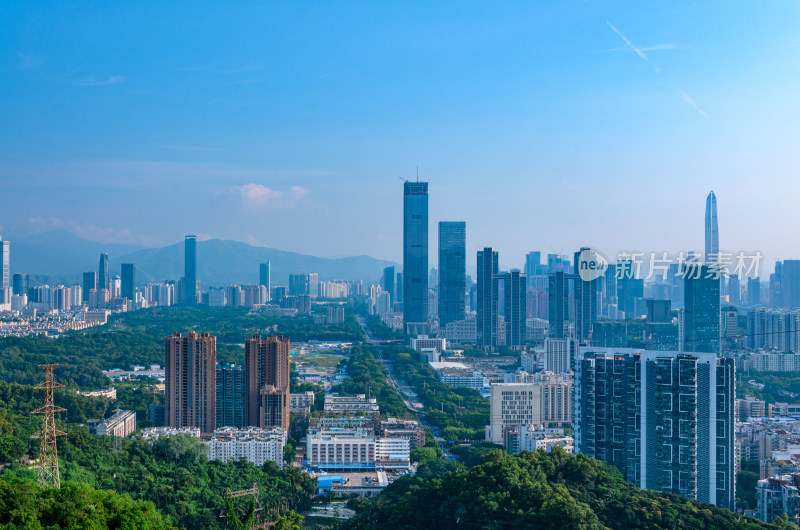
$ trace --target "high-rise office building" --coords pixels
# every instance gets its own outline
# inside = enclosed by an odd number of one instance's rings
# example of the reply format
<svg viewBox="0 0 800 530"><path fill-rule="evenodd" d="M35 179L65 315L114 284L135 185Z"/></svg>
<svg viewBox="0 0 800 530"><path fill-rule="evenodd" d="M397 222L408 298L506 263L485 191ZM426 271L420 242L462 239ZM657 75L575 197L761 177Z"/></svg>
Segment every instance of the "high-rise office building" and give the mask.
<svg viewBox="0 0 800 530"><path fill-rule="evenodd" d="M466 241L465 236L466 222L439 222L439 276L438 313L440 329L444 329L448 323L465 319Z"/></svg>
<svg viewBox="0 0 800 530"><path fill-rule="evenodd" d="M780 306L790 308L800 308L800 260L784 260L782 264L780 282Z"/></svg>
<svg viewBox="0 0 800 530"><path fill-rule="evenodd" d="M740 304L742 300L741 297L741 284L740 279L738 275L731 275L728 279L727 288L729 300L730 303L736 305Z"/></svg>
<svg viewBox="0 0 800 530"><path fill-rule="evenodd" d="M190 306L196 306L198 302L197 275L197 268L196 235L185 235L185 262L184 285L183 293L184 297L183 304Z"/></svg>
<svg viewBox="0 0 800 530"><path fill-rule="evenodd" d="M646 321L649 323L672 323L672 318L671 300L662 300L646 298L647 314Z"/></svg>
<svg viewBox="0 0 800 530"><path fill-rule="evenodd" d="M178 332L165 338L165 417L166 425L172 427L198 427L202 433L212 433L216 426L216 337L203 332L199 335L192 330L185 336Z"/></svg>
<svg viewBox="0 0 800 530"><path fill-rule="evenodd" d="M761 279L757 278L748 278L747 287L747 301L748 305L761 305L760 280Z"/></svg>
<svg viewBox="0 0 800 530"><path fill-rule="evenodd" d="M597 320L598 312L598 298L600 290L600 277L587 281L580 276L580 257L582 252L592 250L587 247L582 247L579 251L574 253L574 272L575 328L575 335L579 342L583 342L591 339L593 323Z"/></svg>
<svg viewBox="0 0 800 530"><path fill-rule="evenodd" d="M719 358L713 353L693 353L607 348L582 348L574 380L573 415L575 451L604 461L618 468L626 480L643 488L668 492L733 510L735 491L735 459L734 428L735 380L733 359Z"/></svg>
<svg viewBox="0 0 800 530"><path fill-rule="evenodd" d="M381 283L382 289L389 294L389 301L390 307L396 301L395 288L395 267L392 266L384 268Z"/></svg>
<svg viewBox="0 0 800 530"><path fill-rule="evenodd" d="M12 280L12 286L13 294L20 295L27 294L29 286L29 279L28 274L20 273L14 273Z"/></svg>
<svg viewBox="0 0 800 530"><path fill-rule="evenodd" d="M503 300L505 331L505 346L510 349L519 349L526 344L527 314L526 302L527 288L526 274L521 274L519 270L512 270L508 272L498 273L495 278L499 285L495 288L495 292L503 291Z"/></svg>
<svg viewBox="0 0 800 530"><path fill-rule="evenodd" d="M10 261L10 241L4 241L0 236L0 289L11 288Z"/></svg>
<svg viewBox="0 0 800 530"><path fill-rule="evenodd" d="M308 295L310 291L309 292L310 279L309 274L305 273L289 274L289 288L288 295L293 296Z"/></svg>
<svg viewBox="0 0 800 530"><path fill-rule="evenodd" d="M245 412L244 371L242 367L230 364L216 366L216 428L233 427L240 428L245 427Z"/></svg>
<svg viewBox="0 0 800 530"><path fill-rule="evenodd" d="M273 427L289 428L289 362L290 340L279 335L272 335L262 339L258 334L245 341L245 420L248 425L264 428Z"/></svg>
<svg viewBox="0 0 800 530"><path fill-rule="evenodd" d="M308 276L309 280L308 289L308 295L312 298L317 298L319 295L319 280L318 273L309 273Z"/></svg>
<svg viewBox="0 0 800 530"><path fill-rule="evenodd" d="M498 272L498 253L490 247L486 247L481 251L477 251L477 286L476 295L477 305L476 326L478 347L487 350L493 350L497 344L498 304L497 284L495 278Z"/></svg>
<svg viewBox="0 0 800 530"><path fill-rule="evenodd" d="M405 329L407 333L411 324L424 327L428 319L428 182L404 182L403 248L403 317Z"/></svg>
<svg viewBox="0 0 800 530"><path fill-rule="evenodd" d="M82 300L82 301L88 303L89 299L90 292L97 289L97 274L93 271L87 271L83 273Z"/></svg>
<svg viewBox="0 0 800 530"><path fill-rule="evenodd" d="M121 297L132 301L136 301L135 276L135 264L125 263L121 265L121 289L120 293Z"/></svg>
<svg viewBox="0 0 800 530"><path fill-rule="evenodd" d="M718 261L719 247L717 213L717 204L715 195L712 190L707 197L705 217L705 261L709 263Z"/></svg>
<svg viewBox="0 0 800 530"><path fill-rule="evenodd" d="M560 271L548 274L548 296L549 336L552 338L562 338L566 337L569 324L569 297L568 274Z"/></svg>
<svg viewBox="0 0 800 530"><path fill-rule="evenodd" d="M683 351L694 352L709 352L719 354L721 333L720 324L720 278L714 278L708 266L695 264L696 269L690 270L686 276L684 282L683 343Z"/></svg>
<svg viewBox="0 0 800 530"><path fill-rule="evenodd" d="M259 285L266 286L268 294L271 288L271 265L270 261L265 261L267 262L259 264Z"/></svg>
<svg viewBox="0 0 800 530"><path fill-rule="evenodd" d="M403 311L402 310L402 304L404 299L403 284L403 274L398 272L396 275L396 281L395 285L396 293L396 302L393 302L395 306L399 305L400 307L399 311ZM398 311L396 308L395 311Z"/></svg>
<svg viewBox="0 0 800 530"><path fill-rule="evenodd" d="M98 272L97 281L98 289L109 289L110 280L109 265L109 258L107 253L101 253L99 260Z"/></svg>

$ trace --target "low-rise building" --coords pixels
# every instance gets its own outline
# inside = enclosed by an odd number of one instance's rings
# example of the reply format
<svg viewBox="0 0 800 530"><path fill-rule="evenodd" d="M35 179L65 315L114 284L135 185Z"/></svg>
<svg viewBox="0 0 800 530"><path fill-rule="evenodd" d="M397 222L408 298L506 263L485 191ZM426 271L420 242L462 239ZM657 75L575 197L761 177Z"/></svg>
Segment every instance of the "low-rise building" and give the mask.
<svg viewBox="0 0 800 530"><path fill-rule="evenodd" d="M225 427L214 431L212 438L205 442L209 449L208 456L209 460L219 460L223 462L234 461L243 458L260 467L267 461L272 461L282 468L284 464L283 450L287 437L286 431L278 427L266 429L252 427L240 429Z"/></svg>
<svg viewBox="0 0 800 530"><path fill-rule="evenodd" d="M116 400L117 396L116 388L112 387L111 388L92 391L85 391L77 392L81 395L89 397L100 397L107 398L111 400Z"/></svg>
<svg viewBox="0 0 800 530"><path fill-rule="evenodd" d="M150 441L154 441L162 437L180 435L187 435L200 439L200 429L196 427L183 427L179 428L169 427L152 427L150 428L142 429L141 434L144 439Z"/></svg>
<svg viewBox="0 0 800 530"><path fill-rule="evenodd" d="M98 435L104 435L122 437L126 437L133 433L136 429L136 412L129 410L119 410L108 418L88 423L91 433Z"/></svg>
<svg viewBox="0 0 800 530"><path fill-rule="evenodd" d="M307 414L310 413L312 407L315 401L315 395L313 391L307 391L303 393L294 393L290 394L290 412L302 412Z"/></svg>
<svg viewBox="0 0 800 530"><path fill-rule="evenodd" d="M386 438L400 438L409 440L410 448L412 450L423 447L425 443L425 431L417 420L406 420L391 418L380 422L379 429L379 435Z"/></svg>
<svg viewBox="0 0 800 530"><path fill-rule="evenodd" d="M379 408L376 398L367 398L365 394L361 394L354 396L341 396L337 394L329 394L325 396L324 409L325 412L362 412L379 413Z"/></svg>
<svg viewBox="0 0 800 530"><path fill-rule="evenodd" d="M756 499L757 503L756 516L759 520L770 523L784 514L788 515L788 520L795 525L800 525L800 473L790 473L759 480L756 487Z"/></svg>
<svg viewBox="0 0 800 530"><path fill-rule="evenodd" d="M521 425L506 427L503 433L503 446L506 451L513 454L527 451L531 452L540 449L550 453L554 447L558 446L569 453L573 453L573 438L564 434L564 430L560 428L546 428L542 425L529 426Z"/></svg>
<svg viewBox="0 0 800 530"><path fill-rule="evenodd" d="M349 429L317 431L310 429L306 437L306 465L315 469L349 471L380 469L404 469L410 467L410 443L408 439L398 438L376 437L372 430L357 428Z"/></svg>

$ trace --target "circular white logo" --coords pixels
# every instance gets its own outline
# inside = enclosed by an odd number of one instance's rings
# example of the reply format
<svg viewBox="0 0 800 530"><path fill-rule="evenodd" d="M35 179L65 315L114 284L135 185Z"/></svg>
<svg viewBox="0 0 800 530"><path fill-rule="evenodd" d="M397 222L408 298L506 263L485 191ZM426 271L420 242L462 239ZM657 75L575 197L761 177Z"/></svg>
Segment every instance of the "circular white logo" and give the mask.
<svg viewBox="0 0 800 530"><path fill-rule="evenodd" d="M582 281L592 281L604 275L608 267L608 262L601 254L591 249L585 249L580 252L578 260L578 273Z"/></svg>

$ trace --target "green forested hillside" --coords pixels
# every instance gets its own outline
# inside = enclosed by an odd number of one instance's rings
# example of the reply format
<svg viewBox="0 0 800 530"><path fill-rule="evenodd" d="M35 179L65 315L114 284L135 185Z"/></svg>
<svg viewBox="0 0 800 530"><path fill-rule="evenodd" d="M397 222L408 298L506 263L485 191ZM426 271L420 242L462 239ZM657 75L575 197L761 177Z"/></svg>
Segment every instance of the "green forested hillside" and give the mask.
<svg viewBox="0 0 800 530"><path fill-rule="evenodd" d="M779 528L710 505L668 494L640 489L625 482L617 470L599 461L582 456L575 456L558 449L549 454L540 451L518 455L509 455L499 450L490 452L479 465L470 468L462 467L432 476L403 478L388 488L375 500L357 502L364 510L342 527L350 529L412 528L434 527L440 530L473 528L490 529L518 528L555 529L690 529L713 528L740 529Z"/></svg>

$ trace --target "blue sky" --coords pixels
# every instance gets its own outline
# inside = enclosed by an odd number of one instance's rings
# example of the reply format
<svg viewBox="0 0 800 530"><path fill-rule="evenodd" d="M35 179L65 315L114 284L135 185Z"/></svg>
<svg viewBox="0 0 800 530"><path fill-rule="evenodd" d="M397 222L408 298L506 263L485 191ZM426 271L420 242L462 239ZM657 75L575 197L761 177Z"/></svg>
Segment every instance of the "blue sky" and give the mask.
<svg viewBox="0 0 800 530"><path fill-rule="evenodd" d="M0 232L8 239L58 226L93 240L158 245L180 241L185 232L237 240L323 256L363 254L401 260L402 184L398 177L414 178L417 166L430 185L431 253L435 264L438 220L466 220L469 256L483 244L498 248L502 267L521 266L526 250L571 251L588 244L610 255L621 249L672 251L702 247L704 196L713 188L719 200L720 247L730 250L761 250L769 259L798 257L799 98L800 4L796 2L588 2L367 2L115 3L4 3L0 20Z"/></svg>

